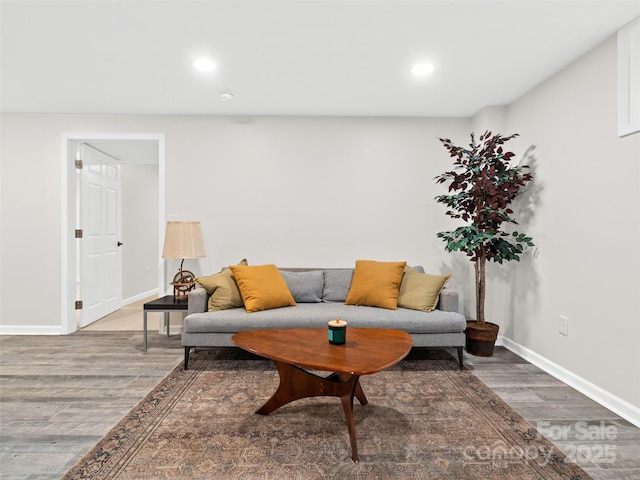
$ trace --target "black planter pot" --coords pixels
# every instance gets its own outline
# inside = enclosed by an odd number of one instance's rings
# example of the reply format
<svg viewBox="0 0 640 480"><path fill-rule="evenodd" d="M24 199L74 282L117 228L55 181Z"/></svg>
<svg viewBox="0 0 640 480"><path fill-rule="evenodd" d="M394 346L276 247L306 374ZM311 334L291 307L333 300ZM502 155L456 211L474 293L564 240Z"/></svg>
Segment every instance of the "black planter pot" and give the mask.
<svg viewBox="0 0 640 480"><path fill-rule="evenodd" d="M466 351L471 354L476 356L489 357L493 355L495 342L498 334L499 326L495 324L487 322L482 326L479 326L476 321L467 321L467 326L465 330L466 340Z"/></svg>

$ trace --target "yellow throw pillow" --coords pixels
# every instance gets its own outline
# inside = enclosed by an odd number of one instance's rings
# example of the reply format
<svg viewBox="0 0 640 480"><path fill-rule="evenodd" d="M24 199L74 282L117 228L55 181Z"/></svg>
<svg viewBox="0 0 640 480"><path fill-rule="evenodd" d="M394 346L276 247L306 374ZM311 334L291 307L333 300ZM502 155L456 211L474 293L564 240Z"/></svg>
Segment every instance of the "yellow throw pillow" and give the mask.
<svg viewBox="0 0 640 480"><path fill-rule="evenodd" d="M196 282L205 288L210 296L208 303L208 310L211 311L223 310L243 307L243 302L242 297L232 273L231 269L226 269L221 272L213 275L196 279ZM243 259L238 265L247 265L247 260Z"/></svg>
<svg viewBox="0 0 640 480"><path fill-rule="evenodd" d="M368 260L357 260L350 288L345 303L349 305L361 305L372 306L390 309L397 309L398 294L403 272L406 262L380 262Z"/></svg>
<svg viewBox="0 0 640 480"><path fill-rule="evenodd" d="M230 266L239 288L244 304L246 311L250 313L258 311L287 306L295 306L296 304L291 294L285 281L275 265L271 264L269 265L251 266Z"/></svg>
<svg viewBox="0 0 640 480"><path fill-rule="evenodd" d="M398 303L398 307L429 312L434 310L437 305L440 293L452 275L433 275L420 272L410 267L406 267L399 290Z"/></svg>

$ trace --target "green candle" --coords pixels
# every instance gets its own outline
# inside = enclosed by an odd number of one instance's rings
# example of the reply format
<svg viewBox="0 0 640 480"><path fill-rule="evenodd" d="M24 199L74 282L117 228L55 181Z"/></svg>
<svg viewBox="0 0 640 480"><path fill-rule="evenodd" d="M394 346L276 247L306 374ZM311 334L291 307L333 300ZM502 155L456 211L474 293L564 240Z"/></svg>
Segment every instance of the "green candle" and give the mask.
<svg viewBox="0 0 640 480"><path fill-rule="evenodd" d="M328 322L328 339L331 344L337 345L341 345L345 344L346 340L346 330L347 322L343 321L339 319L336 319Z"/></svg>

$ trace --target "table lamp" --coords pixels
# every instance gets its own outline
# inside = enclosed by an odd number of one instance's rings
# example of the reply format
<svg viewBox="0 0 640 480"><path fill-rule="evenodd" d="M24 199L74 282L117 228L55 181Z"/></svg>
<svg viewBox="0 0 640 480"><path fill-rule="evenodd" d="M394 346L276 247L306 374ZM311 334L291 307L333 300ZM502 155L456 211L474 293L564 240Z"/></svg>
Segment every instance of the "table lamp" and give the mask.
<svg viewBox="0 0 640 480"><path fill-rule="evenodd" d="M181 297L186 296L188 292L195 287L195 275L191 272L183 269L184 258L198 258L205 257L205 252L200 222L168 222L167 225L162 256L165 259L182 259L178 273L174 276L172 284L174 288L174 297Z"/></svg>

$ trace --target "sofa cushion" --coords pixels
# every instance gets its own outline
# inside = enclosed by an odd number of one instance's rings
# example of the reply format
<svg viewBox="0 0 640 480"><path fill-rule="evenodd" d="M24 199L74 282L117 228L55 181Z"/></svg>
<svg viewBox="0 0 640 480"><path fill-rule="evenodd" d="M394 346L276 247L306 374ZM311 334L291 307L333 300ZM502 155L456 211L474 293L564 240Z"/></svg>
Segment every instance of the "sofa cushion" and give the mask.
<svg viewBox="0 0 640 480"><path fill-rule="evenodd" d="M428 312L433 311L437 306L439 295L446 284L452 275L433 275L422 273L412 267L406 266L399 291L398 299L397 303L399 307Z"/></svg>
<svg viewBox="0 0 640 480"><path fill-rule="evenodd" d="M322 301L323 290L324 286L324 275L322 270L315 270L300 272L296 272L283 270L279 270L289 289L296 303L317 303Z"/></svg>
<svg viewBox="0 0 640 480"><path fill-rule="evenodd" d="M347 297L351 283L353 274L353 269L324 269L324 285L322 298L323 302L338 302L343 303Z"/></svg>
<svg viewBox="0 0 640 480"><path fill-rule="evenodd" d="M243 308L213 312L197 313L191 314L185 318L184 329L185 333L233 333L241 331L268 328L327 328L327 322L339 318L348 322L347 328L384 328L399 329L411 334L424 334L462 332L466 327L465 317L455 312L445 312L438 310L426 312L401 308L394 310L371 307L346 305L342 303L333 302L331 303L303 303L294 308L278 308L247 314Z"/></svg>
<svg viewBox="0 0 640 480"><path fill-rule="evenodd" d="M406 262L383 262L368 260L357 260L350 288L344 304L351 305L360 305L385 308L388 309L397 309L399 288L402 278Z"/></svg>
<svg viewBox="0 0 640 480"><path fill-rule="evenodd" d="M239 288L244 304L246 311L250 313L258 311L287 306L294 306L296 303L291 294L285 281L275 265L269 264L270 265L250 266L230 266Z"/></svg>
<svg viewBox="0 0 640 480"><path fill-rule="evenodd" d="M208 311L215 311L243 307L243 302L242 297L231 270L226 269L221 272L210 276L197 278L196 282L206 289L207 292L210 296L208 302ZM238 265L247 265L247 260L243 259Z"/></svg>

